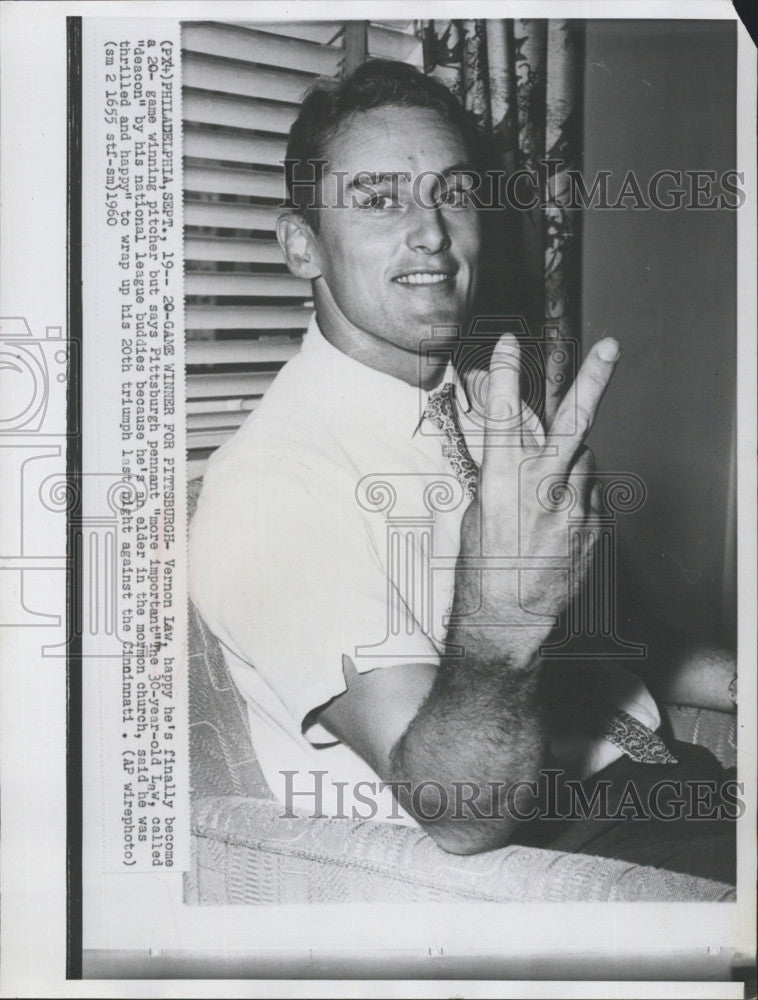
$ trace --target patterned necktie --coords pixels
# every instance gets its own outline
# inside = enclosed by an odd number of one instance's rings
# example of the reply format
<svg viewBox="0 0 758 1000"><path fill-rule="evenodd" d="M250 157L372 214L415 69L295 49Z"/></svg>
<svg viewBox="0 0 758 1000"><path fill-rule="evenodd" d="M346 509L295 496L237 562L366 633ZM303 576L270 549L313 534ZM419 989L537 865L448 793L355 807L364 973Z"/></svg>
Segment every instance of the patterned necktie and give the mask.
<svg viewBox="0 0 758 1000"><path fill-rule="evenodd" d="M455 385L451 382L447 382L429 395L423 416L431 421L445 435L442 447L443 454L449 461L457 479L464 488L468 500L474 499L478 490L479 468L470 453L459 424L455 402Z"/></svg>
<svg viewBox="0 0 758 1000"><path fill-rule="evenodd" d="M458 420L455 399L455 385L451 382L447 382L430 394L423 415L444 434L442 453L448 460L459 483L463 486L468 500L475 499L478 489L479 467L470 454ZM623 751L625 755L635 762L651 764L676 764L677 760L670 752L663 741L650 729L628 712L616 706L609 706L608 715L598 723L599 735Z"/></svg>

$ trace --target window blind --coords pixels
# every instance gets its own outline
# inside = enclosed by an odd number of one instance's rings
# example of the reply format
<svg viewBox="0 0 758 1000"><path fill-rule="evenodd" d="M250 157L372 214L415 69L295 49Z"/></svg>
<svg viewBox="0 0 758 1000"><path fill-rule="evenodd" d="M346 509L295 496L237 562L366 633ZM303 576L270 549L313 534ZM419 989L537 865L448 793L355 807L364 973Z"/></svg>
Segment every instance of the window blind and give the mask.
<svg viewBox="0 0 758 1000"><path fill-rule="evenodd" d="M340 77L345 63L346 21L292 22L255 22L185 22L182 30L183 74L187 446L189 478L202 474L209 454L232 434L256 406L282 365L297 352L312 309L310 284L290 276L274 236L275 223L285 192L283 165L287 135L305 93L318 77ZM422 66L423 56L414 21L366 23L367 58L390 57Z"/></svg>

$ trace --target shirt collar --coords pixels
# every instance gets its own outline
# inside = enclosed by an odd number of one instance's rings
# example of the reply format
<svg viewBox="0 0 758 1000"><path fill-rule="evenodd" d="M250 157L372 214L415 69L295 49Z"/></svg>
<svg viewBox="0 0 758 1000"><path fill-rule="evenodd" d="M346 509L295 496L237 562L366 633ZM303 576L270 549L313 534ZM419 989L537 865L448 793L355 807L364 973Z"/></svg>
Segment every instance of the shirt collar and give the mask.
<svg viewBox="0 0 758 1000"><path fill-rule="evenodd" d="M376 420L387 419L386 414L392 414L392 421L397 426L406 426L410 436L414 436L421 423L429 395L436 390L425 390L359 362L332 345L321 332L314 313L311 317L302 345L302 355L318 369L320 376L331 380L331 389L342 402L351 406L353 412L368 412ZM449 362L438 388L448 382L454 383L457 405L464 412L469 412L470 404L465 387L453 364Z"/></svg>

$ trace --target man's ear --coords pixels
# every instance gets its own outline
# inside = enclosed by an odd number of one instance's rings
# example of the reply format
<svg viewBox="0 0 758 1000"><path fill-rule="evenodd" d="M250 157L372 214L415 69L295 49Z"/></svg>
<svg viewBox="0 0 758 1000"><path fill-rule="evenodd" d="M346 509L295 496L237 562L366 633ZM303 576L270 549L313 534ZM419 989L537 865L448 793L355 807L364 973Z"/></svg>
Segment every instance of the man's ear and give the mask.
<svg viewBox="0 0 758 1000"><path fill-rule="evenodd" d="M318 262L318 257L314 243L314 236L310 227L303 219L293 214L286 214L278 217L276 230L277 238L291 273L297 277L308 280L320 277L321 271Z"/></svg>

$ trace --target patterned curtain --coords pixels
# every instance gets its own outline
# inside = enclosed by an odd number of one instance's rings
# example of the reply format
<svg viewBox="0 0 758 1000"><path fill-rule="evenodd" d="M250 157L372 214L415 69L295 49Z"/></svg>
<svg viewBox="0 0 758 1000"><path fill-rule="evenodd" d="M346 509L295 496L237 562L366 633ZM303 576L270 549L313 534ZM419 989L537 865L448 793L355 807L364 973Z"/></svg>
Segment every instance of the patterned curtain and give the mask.
<svg viewBox="0 0 758 1000"><path fill-rule="evenodd" d="M476 20L422 21L425 71L447 85L459 98L491 140L500 168L512 176L517 171L529 171L538 181L539 205L529 210L518 208L515 222L520 234L521 270L513 269L499 285L518 283L519 301L511 301L528 323L532 337L544 334L545 412L550 418L570 376L571 352L559 343L580 336L579 276L581 255L579 214L563 206L568 186L567 170L579 169L582 145L581 122L583 69L583 30L581 22L561 20ZM517 195L522 205L528 198ZM530 196L536 192L531 180Z"/></svg>

